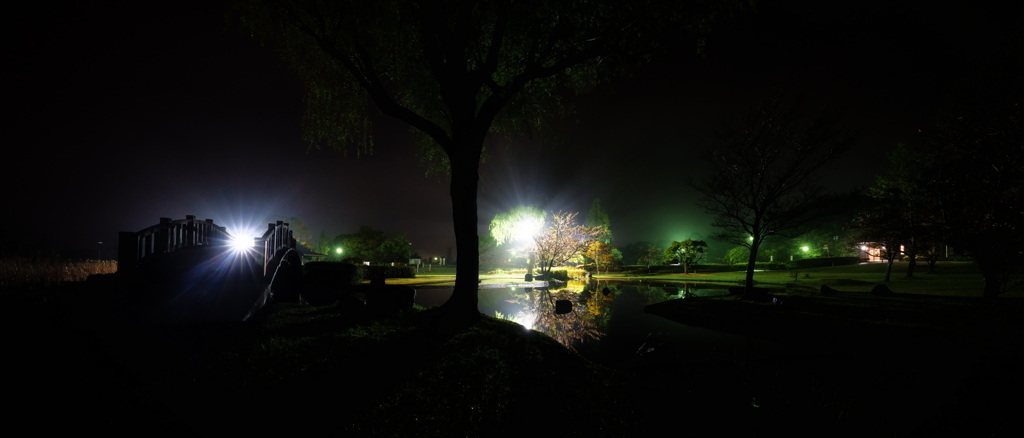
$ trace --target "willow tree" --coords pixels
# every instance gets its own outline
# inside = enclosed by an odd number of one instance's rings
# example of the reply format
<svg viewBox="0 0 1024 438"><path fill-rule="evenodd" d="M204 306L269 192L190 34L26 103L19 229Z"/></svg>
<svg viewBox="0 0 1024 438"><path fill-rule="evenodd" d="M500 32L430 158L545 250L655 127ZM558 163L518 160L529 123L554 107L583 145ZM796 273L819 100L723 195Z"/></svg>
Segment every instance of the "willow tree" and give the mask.
<svg viewBox="0 0 1024 438"><path fill-rule="evenodd" d="M518 206L508 211L496 214L490 223L489 230L497 245L513 242L524 242L532 244L535 235L543 229L547 213L539 208L531 206Z"/></svg>
<svg viewBox="0 0 1024 438"><path fill-rule="evenodd" d="M511 251L522 251L526 253L528 274L532 277L533 257L536 236L543 230L547 213L539 208L531 206L518 206L506 212L496 214L489 226L490 236L498 246L508 244L512 245Z"/></svg>
<svg viewBox="0 0 1024 438"><path fill-rule="evenodd" d="M477 199L479 168L489 134L496 133L512 136L535 131L565 110L566 90L585 89L628 69L660 48L680 50L674 43L692 40L680 36L698 36L708 29L711 19L725 12L721 1L669 2L646 0L623 2L598 2L582 0L540 1L509 1L382 0L378 1L266 0L237 2L239 21L250 34L275 48L298 75L305 91L304 137L315 146L369 154L373 147L371 122L378 113L403 121L421 138L421 152L448 175L458 257L455 290L444 308L474 319L477 315L478 268Z"/></svg>

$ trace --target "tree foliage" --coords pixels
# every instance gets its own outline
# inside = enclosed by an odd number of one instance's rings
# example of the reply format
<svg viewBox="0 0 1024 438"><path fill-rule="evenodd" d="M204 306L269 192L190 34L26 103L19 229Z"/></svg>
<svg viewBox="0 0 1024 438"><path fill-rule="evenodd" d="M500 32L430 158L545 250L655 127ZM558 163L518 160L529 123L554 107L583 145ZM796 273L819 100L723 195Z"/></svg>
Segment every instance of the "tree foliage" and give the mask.
<svg viewBox="0 0 1024 438"><path fill-rule="evenodd" d="M880 244L883 249L881 255L887 262L886 272L883 281L890 281L893 262L902 256L901 247L907 236L905 228L907 224L902 216L893 212L900 212L901 205L893 205L889 197L877 198L865 209L858 214L854 220L854 226L862 240L866 242L872 242Z"/></svg>
<svg viewBox="0 0 1024 438"><path fill-rule="evenodd" d="M818 180L823 167L842 155L852 142L852 136L843 129L837 116L828 112L819 112L816 116L804 117L793 108L785 106L781 99L776 98L761 103L737 123L718 132L715 144L703 157L711 174L702 180L691 183L703 196L699 204L714 217L712 225L718 228L716 239L750 248L745 283L747 289L753 286L753 274L759 247L769 236L795 237L817 220L830 213L831 199Z"/></svg>
<svg viewBox="0 0 1024 438"><path fill-rule="evenodd" d="M690 267L695 265L704 258L708 246L707 242L700 240L694 240L689 238L683 241L671 241L669 247L664 250L664 259L668 262L676 261L684 267L684 273L689 273Z"/></svg>
<svg viewBox="0 0 1024 438"><path fill-rule="evenodd" d="M602 266L606 273L617 260L617 252L611 244L605 242L599 235L589 243L585 253L585 257L594 263L596 272L600 274ZM618 258L621 258L621 253L618 253Z"/></svg>
<svg viewBox="0 0 1024 438"><path fill-rule="evenodd" d="M732 264L736 264L747 263L749 260L750 251L749 247L745 246L737 246L730 249L726 254L723 259L725 263Z"/></svg>
<svg viewBox="0 0 1024 438"><path fill-rule="evenodd" d="M891 242L899 241L908 260L907 277L912 277L915 269L918 254L922 252L935 253L934 249L942 238L940 201L941 194L934 191L939 187L928 180L934 177L939 158L931 151L915 148L905 144L900 144L888 155L890 166L886 173L877 177L875 183L868 191L868 195L875 203L875 215L884 215L885 230L879 230L875 227L876 234L885 235Z"/></svg>
<svg viewBox="0 0 1024 438"><path fill-rule="evenodd" d="M610 220L608 215L601 205L601 202L599 198L595 198L592 202L585 221L585 225L595 227L600 227L602 230L601 234L596 238L607 244L611 244L613 237Z"/></svg>
<svg viewBox="0 0 1024 438"><path fill-rule="evenodd" d="M497 245L519 242L532 244L535 235L543 229L547 213L540 209L532 206L518 206L506 212L496 214L489 224L489 233Z"/></svg>
<svg viewBox="0 0 1024 438"><path fill-rule="evenodd" d="M397 262L406 263L412 255L412 251L410 241L404 233L396 232L387 232L363 225L356 233L338 235L329 244L343 249L342 258L360 262L367 261L375 263L386 263ZM329 246L327 251L331 250Z"/></svg>
<svg viewBox="0 0 1024 438"><path fill-rule="evenodd" d="M297 244L305 248L313 248L313 233L299 217L288 217L281 220L285 223L289 224L289 228L292 232Z"/></svg>
<svg viewBox="0 0 1024 438"><path fill-rule="evenodd" d="M649 272L652 266L659 264L663 258L663 250L651 243L647 242L638 243L637 252L638 252L637 263L646 267Z"/></svg>
<svg viewBox="0 0 1024 438"><path fill-rule="evenodd" d="M999 94L980 103L965 104L935 130L930 147L942 158L933 178L935 191L943 196L938 198L942 221L942 228L950 243L968 251L978 264L985 279L984 296L993 297L1003 293L1008 286L1012 268L1024 261L1024 230L1021 226L1024 222L1024 121L1024 100L1019 78L1016 84L987 92Z"/></svg>

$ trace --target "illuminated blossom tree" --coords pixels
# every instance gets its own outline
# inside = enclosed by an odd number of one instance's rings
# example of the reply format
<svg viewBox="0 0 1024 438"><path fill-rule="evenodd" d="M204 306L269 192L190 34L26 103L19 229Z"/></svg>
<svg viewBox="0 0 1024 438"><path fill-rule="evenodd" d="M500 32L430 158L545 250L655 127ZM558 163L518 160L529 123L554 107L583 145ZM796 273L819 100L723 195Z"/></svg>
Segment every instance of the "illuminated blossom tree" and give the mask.
<svg viewBox="0 0 1024 438"><path fill-rule="evenodd" d="M552 267L560 266L582 255L592 241L603 232L603 228L599 226L588 226L576 223L577 212L568 213L560 211L552 215L552 224L536 237L535 244L535 251L537 255L537 262L542 274L550 274Z"/></svg>

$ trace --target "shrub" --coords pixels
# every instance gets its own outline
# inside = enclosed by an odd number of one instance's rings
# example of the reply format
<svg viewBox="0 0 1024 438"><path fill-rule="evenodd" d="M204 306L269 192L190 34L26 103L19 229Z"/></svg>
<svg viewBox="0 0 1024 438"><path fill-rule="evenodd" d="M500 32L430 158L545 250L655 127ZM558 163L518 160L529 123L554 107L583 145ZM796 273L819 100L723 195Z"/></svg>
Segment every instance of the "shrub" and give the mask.
<svg viewBox="0 0 1024 438"><path fill-rule="evenodd" d="M585 276L588 270L581 267L572 267L565 270L567 278L580 278Z"/></svg>
<svg viewBox="0 0 1024 438"><path fill-rule="evenodd" d="M555 268L546 274L545 280L551 280L568 281L570 278L566 268Z"/></svg>

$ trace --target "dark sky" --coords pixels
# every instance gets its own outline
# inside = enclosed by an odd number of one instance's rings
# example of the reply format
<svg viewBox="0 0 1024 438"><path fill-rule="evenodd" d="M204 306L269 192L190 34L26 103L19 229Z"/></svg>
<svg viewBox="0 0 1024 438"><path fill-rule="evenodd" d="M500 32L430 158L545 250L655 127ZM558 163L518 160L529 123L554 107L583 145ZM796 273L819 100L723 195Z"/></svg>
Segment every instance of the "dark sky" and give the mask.
<svg viewBox="0 0 1024 438"><path fill-rule="evenodd" d="M165 217L179 219L190 214L228 226L251 225L261 229L276 219L298 217L317 235L355 232L360 225L407 233L420 256L444 255L454 245L447 185L443 178L425 176L402 124L382 123L374 155L357 159L326 151L309 151L299 136L301 98L296 81L268 51L226 27L218 2L126 2L91 5L65 1L26 7L7 18L6 35L4 162L4 239L9 247L29 245L57 249L65 254L114 256L118 231L139 231ZM520 204L586 213L592 199L599 198L610 217L617 244L710 237L709 219L695 206L696 195L683 184L686 176L700 173L699 151L707 147L724 114L739 110L776 89L801 98L811 107L824 105L842 110L862 137L854 152L827 172L840 190L869 184L885 163L884 152L899 142L912 142L925 130L947 87L999 63L1004 56L1020 56L1020 13L1013 5L997 8L982 2L826 2L762 1L759 14L734 20L708 41L708 58L664 57L629 78L599 87L578 98L577 121L556 121L565 141L557 147L542 139L494 142L495 155L481 168L480 218L482 232L493 215Z"/></svg>

